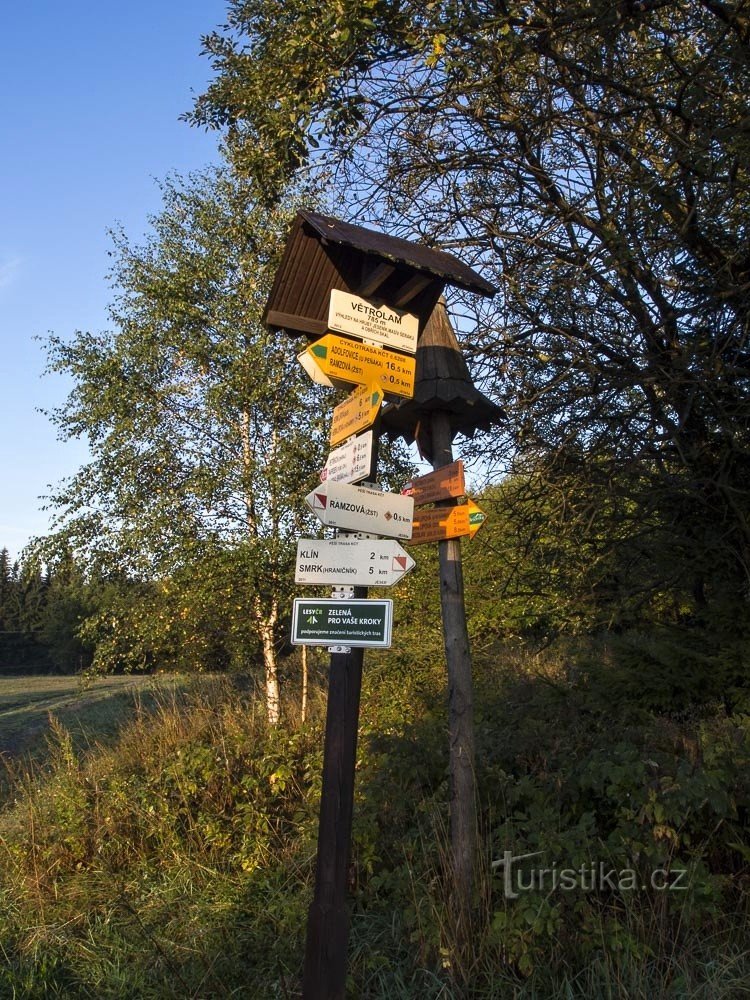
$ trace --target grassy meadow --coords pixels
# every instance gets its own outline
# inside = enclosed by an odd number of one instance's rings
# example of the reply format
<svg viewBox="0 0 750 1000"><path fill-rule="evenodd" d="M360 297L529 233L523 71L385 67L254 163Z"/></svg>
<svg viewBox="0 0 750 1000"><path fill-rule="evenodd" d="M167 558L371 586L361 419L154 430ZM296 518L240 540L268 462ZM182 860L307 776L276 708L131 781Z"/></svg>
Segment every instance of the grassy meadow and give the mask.
<svg viewBox="0 0 750 1000"><path fill-rule="evenodd" d="M80 739L101 738L113 732L124 720L136 694L154 685L150 678L137 678L130 676L110 676L85 679L75 676L32 676L0 676L0 753L17 757L26 753L34 755L43 752L51 714Z"/></svg>
<svg viewBox="0 0 750 1000"><path fill-rule="evenodd" d="M379 998L644 998L740 998L750 990L747 888L750 724L746 718L718 719L714 713L677 720L642 711L606 710L593 679L572 681L566 658L497 649L476 662L479 811L483 849L472 944L463 947L453 939L447 855L447 760L444 681L439 660L418 664L392 653L368 653L362 704L350 887L352 904L348 996ZM0 817L0 997L144 998L298 997L306 917L314 872L325 700L319 689L304 726L288 705L285 724L270 730L252 685L231 677L163 683L117 680L82 694L39 681L39 713L58 697L33 768L11 761L8 793ZM532 886L509 898L495 861L509 851L516 855L539 853L547 868L589 869L594 863L637 872L639 888ZM649 873L658 870L670 877L684 869L685 892L650 887Z"/></svg>

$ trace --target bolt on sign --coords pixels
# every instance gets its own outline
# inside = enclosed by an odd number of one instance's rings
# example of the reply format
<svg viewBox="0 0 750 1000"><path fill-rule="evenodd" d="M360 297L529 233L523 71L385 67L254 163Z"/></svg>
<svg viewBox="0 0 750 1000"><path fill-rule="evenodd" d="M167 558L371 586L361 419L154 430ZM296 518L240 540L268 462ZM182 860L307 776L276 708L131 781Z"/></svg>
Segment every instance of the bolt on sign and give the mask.
<svg viewBox="0 0 750 1000"><path fill-rule="evenodd" d="M380 305L345 291L332 289L330 294L328 324L330 330L358 337L414 354L417 348L419 321L418 316L385 304Z"/></svg>
<svg viewBox="0 0 750 1000"><path fill-rule="evenodd" d="M336 445L362 430L369 427L374 423L384 397L382 390L375 386L365 385L356 389L341 403L334 407L329 440L332 446Z"/></svg>
<svg viewBox="0 0 750 1000"><path fill-rule="evenodd" d="M410 544L421 544L453 538L464 537L473 538L486 518L485 513L470 499L467 503L451 507L430 508L416 510L414 516Z"/></svg>
<svg viewBox="0 0 750 1000"><path fill-rule="evenodd" d="M365 385L377 387L388 397L413 398L416 364L416 358L383 348L362 343L334 334L327 334L308 346L297 358L314 382L331 387L346 388Z"/></svg>
<svg viewBox="0 0 750 1000"><path fill-rule="evenodd" d="M391 644L392 618L393 601L389 599L381 600L358 599L342 600L298 599L294 599L293 606L291 642L298 645L353 646L388 648Z"/></svg>
<svg viewBox="0 0 750 1000"><path fill-rule="evenodd" d="M306 504L324 525L348 531L370 533L391 538L406 539L411 537L414 506L412 498L393 493L327 480L305 497Z"/></svg>
<svg viewBox="0 0 750 1000"><path fill-rule="evenodd" d="M368 478L371 468L373 441L373 431L367 431L366 433L349 439L346 443L330 452L325 466L321 473L321 481L337 481L347 483L355 483Z"/></svg>
<svg viewBox="0 0 750 1000"><path fill-rule="evenodd" d="M466 492L463 461L458 460L450 464L442 467L427 475L415 478L405 485L401 491L405 495L412 496L416 507L442 500L464 496Z"/></svg>

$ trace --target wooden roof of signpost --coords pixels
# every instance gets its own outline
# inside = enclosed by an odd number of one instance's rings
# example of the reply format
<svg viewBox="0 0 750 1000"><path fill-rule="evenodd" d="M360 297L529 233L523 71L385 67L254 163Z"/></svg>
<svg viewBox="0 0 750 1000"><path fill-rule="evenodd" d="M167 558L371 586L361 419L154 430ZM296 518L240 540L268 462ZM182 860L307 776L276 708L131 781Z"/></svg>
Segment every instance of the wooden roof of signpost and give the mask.
<svg viewBox="0 0 750 1000"><path fill-rule="evenodd" d="M417 346L414 396L410 400L386 405L381 414L381 429L392 440L400 436L410 443L416 440L424 456L431 457L431 414L437 410L448 414L452 439L458 432L470 437L478 430L487 430L504 419L504 411L475 387L448 316L445 302L441 298L431 315Z"/></svg>
<svg viewBox="0 0 750 1000"><path fill-rule="evenodd" d="M493 296L497 289L472 269L449 253L306 210L297 213L263 316L263 322L269 327L284 330L292 335L321 335L326 333L330 292L335 288L417 314L422 330L447 284L485 296Z"/></svg>

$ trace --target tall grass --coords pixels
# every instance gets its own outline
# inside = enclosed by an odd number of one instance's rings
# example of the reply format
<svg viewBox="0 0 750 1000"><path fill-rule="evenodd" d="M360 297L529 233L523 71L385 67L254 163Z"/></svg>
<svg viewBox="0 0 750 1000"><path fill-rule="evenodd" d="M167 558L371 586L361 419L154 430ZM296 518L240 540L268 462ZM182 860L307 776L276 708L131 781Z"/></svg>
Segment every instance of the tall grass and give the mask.
<svg viewBox="0 0 750 1000"><path fill-rule="evenodd" d="M477 667L478 782L481 843L474 932L469 944L455 940L447 828L447 770L442 679L439 662L415 670L383 656L370 658L363 692L351 872L352 910L348 994L352 997L500 1000L504 998L732 998L747 995L750 973L744 869L735 850L746 735L740 724L713 721L690 768L674 730L660 719L642 723L592 720L589 699L567 682L562 663L511 656ZM48 769L42 774L16 769L13 802L0 815L0 997L126 998L298 997L307 908L312 891L322 750L322 698L311 696L311 720L302 726L289 707L286 724L270 730L255 692L225 678L144 697L112 746L80 745L63 725L52 722ZM651 863L667 849L693 864L691 896L668 901L653 893L533 893L507 901L492 862L507 847L579 860L606 851L620 863L640 850L640 863Z"/></svg>
<svg viewBox="0 0 750 1000"><path fill-rule="evenodd" d="M310 867L315 810L313 773L319 768L319 737L314 727L302 732L268 731L259 701L245 697L228 683L213 681L189 692L164 692L154 706L140 706L114 748L78 755L68 732L53 722L48 777L41 785L33 775L16 775L15 806L0 817L0 893L5 988L29 996L158 996L220 996L254 977L276 982L303 929L302 910L290 903L292 886L303 900Z"/></svg>

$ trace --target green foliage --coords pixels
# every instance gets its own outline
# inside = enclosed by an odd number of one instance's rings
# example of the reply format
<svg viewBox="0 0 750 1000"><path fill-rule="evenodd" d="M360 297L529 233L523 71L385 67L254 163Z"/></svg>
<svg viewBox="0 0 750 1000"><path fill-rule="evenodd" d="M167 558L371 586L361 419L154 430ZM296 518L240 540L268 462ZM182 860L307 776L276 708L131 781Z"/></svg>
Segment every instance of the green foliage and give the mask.
<svg viewBox="0 0 750 1000"><path fill-rule="evenodd" d="M657 603L698 605L701 616L745 618L747 613L750 473L748 422L747 216L750 203L747 24L741 8L704 2L627 4L596 2L497 4L461 0L426 4L356 0L333 4L231 2L227 28L203 41L217 75L193 109L192 121L223 129L234 160L270 201L302 165L335 180L337 212L380 224L409 237L456 249L502 289L491 304L461 303L462 323L475 374L504 406L508 422L481 448L486 465L515 463L520 474L550 484L556 495L539 499L538 518L572 503L576 521L589 483L607 527L596 540L587 534L576 565L573 540L565 547L580 578L586 556L595 570L588 607L563 600L546 611L535 587L528 591L532 614L546 633L615 611L614 626L628 627ZM544 585L555 540L546 537L539 584ZM524 626L519 600L513 616Z"/></svg>
<svg viewBox="0 0 750 1000"><path fill-rule="evenodd" d="M490 650L497 641L512 640L542 648L563 637L587 636L594 639L590 661L582 654L576 669L596 683L603 704L617 704L625 712L637 706L659 711L674 711L721 700L728 711L742 711L747 699L750 664L744 595L730 588L731 570L717 568L721 555L717 550L713 572L704 564L709 552L695 552L689 541L696 522L681 522L650 505L649 496L657 487L645 473L640 481L624 477L604 482L577 469L576 474L552 475L548 471L507 477L499 486L486 490L479 500L488 517L477 537L463 546L468 621L474 649ZM412 593L402 612L416 629L419 618L432 623L433 634L437 634L437 596L425 587L418 596ZM426 579L434 575L429 552L423 560Z"/></svg>
<svg viewBox="0 0 750 1000"><path fill-rule="evenodd" d="M229 129L238 161L253 180L256 191L272 202L323 137L343 138L360 119L359 102L351 93L346 68L355 57L357 67L366 64L357 51L383 41L387 50L389 44L379 30L379 24L392 17L397 25L408 24L408 13L402 15L385 0L351 0L329 5L310 5L302 0L230 3L227 35L214 33L204 39L204 49L220 71L206 96L198 99L194 113L189 117L194 123ZM248 47L243 36L251 38Z"/></svg>
<svg viewBox="0 0 750 1000"><path fill-rule="evenodd" d="M29 786L27 802L4 816L0 887L4 902L3 935L8 989L25 983L30 996L52 989L71 990L69 995L140 996L187 995L189 980L219 995L225 981L243 982L242 976L277 977L291 940L300 938L303 910L290 902L290 890L300 893L299 856L309 853L314 829L317 784L312 775L320 767L320 733L315 727L298 733L266 727L263 708L227 685L213 682L192 693L164 693L156 708L140 711L115 748L86 761L74 751L68 732L56 726L52 751L52 776L40 790ZM234 938L234 922L243 924L242 940ZM40 933L23 921L33 912ZM222 951L230 939L238 954ZM122 960L131 949L138 961Z"/></svg>
<svg viewBox="0 0 750 1000"><path fill-rule="evenodd" d="M709 714L681 717L607 710L584 684L570 685L551 655L533 659L506 647L477 662L478 781L483 849L476 932L469 954L457 949L452 930L447 831L447 778L442 669L429 653L413 655L408 670L381 651L365 672L350 887L353 899L349 991L373 997L588 997L601 995L730 997L750 965L746 944L750 731L745 718ZM48 781L16 790L16 804L0 815L0 922L5 960L1 988L31 996L221 996L236 988L262 998L295 991L299 984L307 903L310 898L320 782L322 731L318 721L299 731L266 725L264 708L225 679L162 695L155 707L142 709L111 750L80 756L61 726L52 737L53 771ZM515 856L536 852L547 882L506 897L503 870L491 865L508 851ZM599 874L600 862L616 881L567 890L559 886L562 870ZM664 889L650 877L672 878L685 867L686 891ZM526 886L537 857L517 863ZM617 884L622 871L636 872L638 886Z"/></svg>
<svg viewBox="0 0 750 1000"><path fill-rule="evenodd" d="M77 551L91 552L117 569L146 574L184 564L186 544L254 542L256 561L266 559L268 572L258 567L256 584L266 579L298 525L294 502L301 488L299 484L319 464L315 429L308 426L304 403L308 383L287 346L274 340L259 322L290 213L263 213L254 206L245 187L224 169L182 181L173 178L164 184L164 210L152 220L153 232L143 246L133 246L122 233L115 236L114 281L119 291L111 313L116 332L98 335L79 333L69 342L50 340L50 368L72 376L76 384L66 404L52 415L65 434L88 437L94 459L54 497Z"/></svg>
<svg viewBox="0 0 750 1000"><path fill-rule="evenodd" d="M74 386L65 404L52 415L64 435L86 437L92 459L51 498L59 510L58 532L38 545L39 557L50 560L59 548L72 549L91 573L108 575L123 583L85 624L87 638L96 643L95 667L109 670L159 665L184 669L262 666L270 719L279 719L277 654L282 604L290 598L295 542L310 520L302 500L321 465L324 443L320 418L310 417L310 384L285 336L267 332L260 320L291 215L291 206L269 210L259 207L248 186L224 167L186 179L172 178L163 183L163 205L144 244L135 245L121 233L115 234L113 278L117 293L110 314L114 330L104 333L78 332L71 340L49 339L50 370L71 376Z"/></svg>
<svg viewBox="0 0 750 1000"><path fill-rule="evenodd" d="M10 566L7 550L0 551L0 674L52 672L59 673L79 672L91 663L91 646L82 638L80 631L84 619L95 611L105 599L106 583L101 577L87 578L69 550L63 548L55 562L44 567L32 554Z"/></svg>

